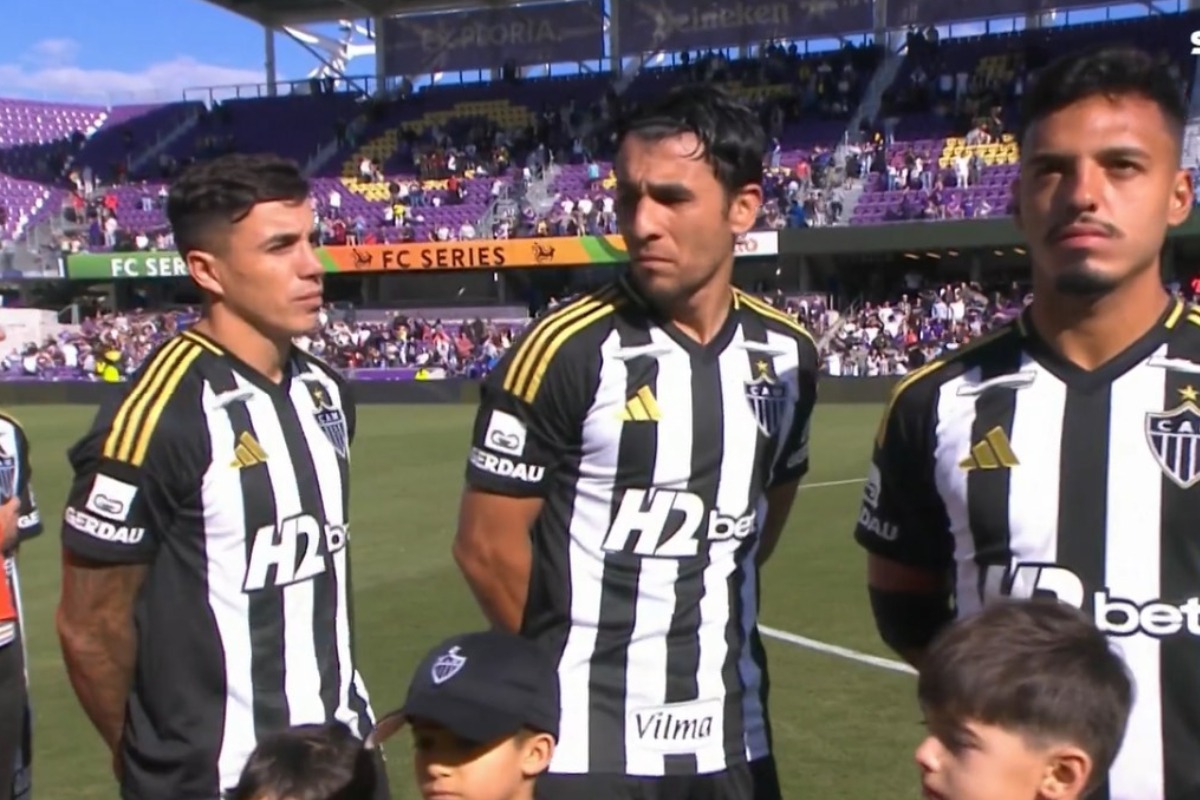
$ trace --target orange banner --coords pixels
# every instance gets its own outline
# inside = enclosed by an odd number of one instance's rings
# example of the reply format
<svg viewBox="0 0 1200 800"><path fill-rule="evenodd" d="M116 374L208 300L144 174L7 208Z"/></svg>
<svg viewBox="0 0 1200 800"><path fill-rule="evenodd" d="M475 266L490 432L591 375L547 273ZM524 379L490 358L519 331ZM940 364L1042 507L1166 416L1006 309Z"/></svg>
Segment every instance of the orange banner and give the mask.
<svg viewBox="0 0 1200 800"><path fill-rule="evenodd" d="M339 272L368 272L581 266L608 263L619 263L629 260L623 238L619 236L601 237L557 237L549 238L410 243L389 245L367 245L323 248L327 268Z"/></svg>

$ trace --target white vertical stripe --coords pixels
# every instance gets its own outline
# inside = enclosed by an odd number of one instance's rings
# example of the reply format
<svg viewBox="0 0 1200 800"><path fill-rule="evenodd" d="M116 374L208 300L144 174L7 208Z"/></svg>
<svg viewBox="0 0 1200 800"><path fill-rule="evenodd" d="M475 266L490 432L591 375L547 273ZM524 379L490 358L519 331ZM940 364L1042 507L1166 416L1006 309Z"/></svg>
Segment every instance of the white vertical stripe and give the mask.
<svg viewBox="0 0 1200 800"><path fill-rule="evenodd" d="M245 510L239 470L228 466L233 462L236 434L225 410L216 406L216 398L210 387L205 383L202 398L206 426L210 439L212 461L202 481L201 507L205 509L205 549L208 602L223 650L226 689L220 752L217 767L222 788L234 786L256 742L253 709L252 644L249 626L249 600L243 589L246 566L246 544L252 532L245 530Z"/></svg>
<svg viewBox="0 0 1200 800"><path fill-rule="evenodd" d="M1008 501L1010 548L1016 562L1055 563L1057 555L1063 423L1067 391L1065 383L1024 354L1021 369L1035 374L1033 381L1017 392L1010 442L1019 464L1009 472L1010 490ZM1000 589L999 585L989 588L989 597Z"/></svg>
<svg viewBox="0 0 1200 800"><path fill-rule="evenodd" d="M679 572L678 558L646 557L640 563L634 625L627 653L626 733L625 738L627 773L638 775L660 775L666 770L663 753L642 746L638 729L637 713L640 709L661 706L666 702L667 669L669 646L665 632L670 629L677 601L675 586ZM663 348L657 356L658 376L655 385L655 394L659 407L665 410L658 423L630 421L623 424L637 426L656 425L658 438L652 481L656 490L687 491L692 472L691 463L693 450L692 371L689 356L659 328L651 328L652 343Z"/></svg>
<svg viewBox="0 0 1200 800"><path fill-rule="evenodd" d="M978 568L974 560L976 554L967 501L967 471L957 466L963 457L970 454L973 443L971 437L975 414L976 395L959 396L959 388L979 383L981 372L977 367L964 372L961 376L947 381L940 387L937 404L937 422L935 430L935 484L944 503L954 544L957 575L955 582L956 607L960 616L979 609L978 584Z"/></svg>
<svg viewBox="0 0 1200 800"><path fill-rule="evenodd" d="M344 506L340 455L316 422L312 396L302 381L295 381L291 389L291 401L296 410L313 460L326 522L331 525L349 525L349 510ZM338 704L334 717L358 733L361 721L350 705L351 693L360 688L356 683L362 684L353 663L349 614L349 594L347 562L352 531L347 527L347 545L333 555L332 560L336 585L335 644L339 666ZM342 397L338 384L314 366L309 371L325 389L335 407L341 407ZM366 704L367 698L364 689L360 696ZM368 716L374 721L368 702Z"/></svg>
<svg viewBox="0 0 1200 800"><path fill-rule="evenodd" d="M619 454L621 422L619 416L626 400L626 367L622 360L613 358L614 351L620 348L620 337L614 330L602 345L599 383L592 406L585 416L582 432L583 449L570 525L568 552L571 624L559 665L561 704L560 736L550 768L554 773L585 773L589 769L590 685L590 665L594 652L600 613L604 561L603 540L609 525Z"/></svg>
<svg viewBox="0 0 1200 800"><path fill-rule="evenodd" d="M281 594L283 613L284 645L284 689L289 708L291 725L326 722L325 713L320 694L320 674L318 669L313 627L314 609L314 591L312 581L302 580L283 587ZM276 524L305 512L300 494L295 468L275 406L270 396L255 390L246 405L256 437L268 457L266 461L276 509ZM300 539L297 543L297 558L301 558L307 543ZM238 376L239 389L252 391L253 387Z"/></svg>
<svg viewBox="0 0 1200 800"><path fill-rule="evenodd" d="M1146 412L1162 410L1167 370L1140 365L1112 383L1110 409L1106 531L1095 534L1106 536L1105 581L1115 594L1138 605L1160 599L1160 559L1161 495L1163 474L1148 445L1144 421ZM1135 700L1122 748L1110 774L1110 800L1160 800L1163 796L1163 767L1159 640L1139 631L1136 635L1111 638L1137 681ZM1165 345L1156 355L1165 355Z"/></svg>

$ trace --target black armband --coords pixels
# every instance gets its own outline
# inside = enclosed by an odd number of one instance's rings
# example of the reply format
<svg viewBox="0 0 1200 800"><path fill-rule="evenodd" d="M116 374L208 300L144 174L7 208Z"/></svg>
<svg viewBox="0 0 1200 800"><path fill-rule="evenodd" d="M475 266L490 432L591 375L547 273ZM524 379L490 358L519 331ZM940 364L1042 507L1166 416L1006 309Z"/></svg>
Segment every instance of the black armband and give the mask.
<svg viewBox="0 0 1200 800"><path fill-rule="evenodd" d="M889 591L869 587L870 602L878 630L883 641L895 650L926 648L942 628L954 620L954 614L948 595Z"/></svg>

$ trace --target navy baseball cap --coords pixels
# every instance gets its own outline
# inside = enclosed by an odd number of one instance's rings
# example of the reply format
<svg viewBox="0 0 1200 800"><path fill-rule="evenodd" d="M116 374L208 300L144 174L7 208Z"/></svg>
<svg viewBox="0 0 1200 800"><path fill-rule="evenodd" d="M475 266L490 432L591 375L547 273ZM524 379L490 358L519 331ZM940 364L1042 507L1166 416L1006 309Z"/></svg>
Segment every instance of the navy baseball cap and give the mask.
<svg viewBox="0 0 1200 800"><path fill-rule="evenodd" d="M413 719L434 723L471 742L487 743L513 735L526 728L558 737L560 709L559 683L554 663L531 641L509 632L485 631L452 637L431 650L416 668L403 707L380 719L368 740L368 747L380 744Z"/></svg>

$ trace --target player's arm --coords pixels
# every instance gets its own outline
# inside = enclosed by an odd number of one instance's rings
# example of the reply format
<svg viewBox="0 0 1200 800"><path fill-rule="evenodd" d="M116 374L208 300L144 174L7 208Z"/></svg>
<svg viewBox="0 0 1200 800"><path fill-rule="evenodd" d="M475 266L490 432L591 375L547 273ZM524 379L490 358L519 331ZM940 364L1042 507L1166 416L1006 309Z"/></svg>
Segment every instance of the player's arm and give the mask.
<svg viewBox="0 0 1200 800"><path fill-rule="evenodd" d="M459 567L486 617L495 627L518 632L525 610L532 567L531 529L540 514L558 462L569 445L572 411L581 392L579 382L571 380L563 355L548 364L538 387L522 377L534 369L524 367L519 344L485 380L475 424L453 553Z"/></svg>
<svg viewBox="0 0 1200 800"><path fill-rule="evenodd" d="M932 418L933 410L915 392L899 396L890 407L877 438L855 530L855 540L868 551L867 584L874 619L882 640L913 666L920 669L923 653L939 630L953 619L951 576L953 548L946 512L934 483Z"/></svg>
<svg viewBox="0 0 1200 800"><path fill-rule="evenodd" d="M787 433L771 474L766 492L767 510L760 534L760 542L756 559L760 568L771 557L777 545L790 514L802 479L810 471L809 444L812 414L815 406L817 389L818 359L815 345L808 339L799 342L801 357L799 362L797 386L799 391L790 429Z"/></svg>
<svg viewBox="0 0 1200 800"><path fill-rule="evenodd" d="M181 493L171 487L182 483L176 477L192 462L189 440L196 438L161 422L156 426L136 404L123 415L100 412L95 427L68 453L74 475L62 521L62 585L57 617L57 627L69 678L83 709L110 748L117 752L124 724L125 710L136 664L137 638L134 622L134 607L164 530L172 523L172 511Z"/></svg>

